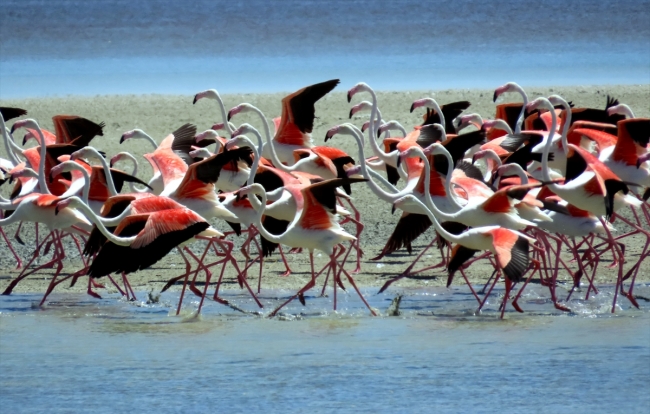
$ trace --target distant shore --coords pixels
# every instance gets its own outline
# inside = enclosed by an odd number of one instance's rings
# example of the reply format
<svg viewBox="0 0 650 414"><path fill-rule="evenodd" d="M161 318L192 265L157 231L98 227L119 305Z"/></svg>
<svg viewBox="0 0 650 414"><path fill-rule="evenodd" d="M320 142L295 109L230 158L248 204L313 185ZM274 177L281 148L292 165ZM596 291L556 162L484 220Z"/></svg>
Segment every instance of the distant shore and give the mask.
<svg viewBox="0 0 650 414"><path fill-rule="evenodd" d="M28 110L28 116L37 120L44 129L53 130L51 116L58 114L77 114L98 122L105 122L104 136L95 138L93 145L111 155L121 151L129 151L138 155L151 150L150 144L142 141L128 141L121 146L118 139L126 131L139 127L159 142L165 136L186 122L196 124L199 132L208 129L216 122L222 121L216 102L207 99L192 105L193 96L165 95L113 95L115 96L41 98L0 100L0 106L17 106ZM413 256L402 250L377 262L368 260L379 253L398 220L398 214L390 215L390 206L378 200L364 185L357 185L353 190L353 198L362 215L366 227L361 239L364 254L361 274L354 277L360 286L379 287L387 280L403 271L423 246L431 240L432 230L415 242ZM493 89L456 89L435 91L428 90L414 91L378 92L378 103L384 119L396 119L408 129L421 123L422 110L409 113L410 104L416 99L432 96L441 104L467 99L472 105L467 112L477 112L485 118L494 118ZM639 85L617 85L526 88L530 98L559 94L577 106L604 108L607 94L631 106L637 117L650 117L650 84ZM346 89L353 85L341 85L317 104L315 125L312 137L316 145L322 145L327 129L335 125L347 122L350 106L345 97ZM305 284L309 275L308 252L288 255L294 275L280 278L279 273L283 270L277 254L265 262L263 288L296 288ZM180 256L176 254L167 257L151 269L128 276L135 290L158 291L168 279L181 273L184 266ZM269 119L280 115L283 93L269 94L222 94L226 110L242 102L249 102L259 107ZM392 289L415 286L445 286L447 277L443 269L436 269L419 274L425 279L405 279L394 284ZM17 274L13 257L0 240L0 291ZM5 230L22 258L27 262L33 250L33 224L26 224L22 231L25 247L12 240L17 226L10 226ZM48 270L30 277L17 286L16 292L44 292L52 272ZM597 283L614 283L616 274L614 269L606 269L611 257L605 254L599 268ZM490 266L477 264L469 269L468 274L473 282L479 283L491 275ZM356 159L358 154L354 141L343 136L334 138L330 144L343 149ZM77 252L70 250L70 257L63 272L78 270L81 265ZM626 254L632 261L642 246L640 239L626 241L628 249ZM248 122L261 129L259 118L242 113L232 120L237 124ZM152 172L148 164L141 158L138 176L147 180ZM421 263L428 265L436 263L440 260L439 251L431 250ZM650 261L645 261L637 279L650 280ZM230 269L226 274L225 288L238 288ZM56 290L67 291L85 291L85 283L81 281L73 288L61 286ZM367 113L358 113L351 121L360 126L368 117ZM258 266L254 264L249 273L249 278L256 287ZM518 94L508 94L504 98L513 101L520 101ZM11 185L7 183L3 187L3 195L8 195ZM117 165L130 173L131 165ZM370 97L360 95L353 104ZM215 223L216 227L226 230L224 223ZM15 137L17 141L22 142L22 133ZM621 235L624 229L614 222ZM236 244L242 242L242 237L233 239ZM41 238L45 235L45 229L41 226ZM0 146L0 153L4 155L4 146ZM371 156L370 150L366 149L366 156ZM318 260L324 263L324 254Z"/></svg>

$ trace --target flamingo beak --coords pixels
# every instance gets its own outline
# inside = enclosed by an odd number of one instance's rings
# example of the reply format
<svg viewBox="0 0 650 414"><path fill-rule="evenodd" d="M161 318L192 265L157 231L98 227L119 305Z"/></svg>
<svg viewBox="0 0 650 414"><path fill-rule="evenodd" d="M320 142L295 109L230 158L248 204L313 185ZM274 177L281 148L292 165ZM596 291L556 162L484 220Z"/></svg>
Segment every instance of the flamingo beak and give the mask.
<svg viewBox="0 0 650 414"><path fill-rule="evenodd" d="M347 99L348 103L350 103L353 95L352 90L350 90L349 92L348 90Z"/></svg>
<svg viewBox="0 0 650 414"><path fill-rule="evenodd" d="M125 135L122 135L119 142L121 145L126 139Z"/></svg>
<svg viewBox="0 0 650 414"><path fill-rule="evenodd" d="M413 103L412 104L410 108L410 113L412 113L416 108L415 102Z"/></svg>
<svg viewBox="0 0 650 414"><path fill-rule="evenodd" d="M24 146L27 142L27 134L25 134L25 137L24 135L22 145Z"/></svg>
<svg viewBox="0 0 650 414"><path fill-rule="evenodd" d="M497 92L496 89L493 95L493 103L495 103L499 96L498 90Z"/></svg>
<svg viewBox="0 0 650 414"><path fill-rule="evenodd" d="M55 208L55 215L59 215L58 214L60 210L59 209L58 203Z"/></svg>
<svg viewBox="0 0 650 414"><path fill-rule="evenodd" d="M349 119L351 119L354 114L354 109L352 109L354 108L350 109L349 114Z"/></svg>
<svg viewBox="0 0 650 414"><path fill-rule="evenodd" d="M13 125L12 126L10 132L12 134L13 134L16 128L16 124L15 124Z"/></svg>
<svg viewBox="0 0 650 414"><path fill-rule="evenodd" d="M193 104L197 104L195 103L200 99L198 94L196 94L193 99Z"/></svg>
<svg viewBox="0 0 650 414"><path fill-rule="evenodd" d="M396 205L394 204L392 205L391 214L394 214L396 210Z"/></svg>

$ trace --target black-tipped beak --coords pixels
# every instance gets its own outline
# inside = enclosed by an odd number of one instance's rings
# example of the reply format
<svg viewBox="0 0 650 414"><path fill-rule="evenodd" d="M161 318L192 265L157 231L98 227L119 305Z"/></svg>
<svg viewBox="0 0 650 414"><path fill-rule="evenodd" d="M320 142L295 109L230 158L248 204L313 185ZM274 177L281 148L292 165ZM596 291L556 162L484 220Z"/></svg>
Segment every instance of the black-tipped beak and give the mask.
<svg viewBox="0 0 650 414"><path fill-rule="evenodd" d="M196 103L198 99L197 100L197 95L195 95L193 99L193 104L197 104Z"/></svg>
<svg viewBox="0 0 650 414"><path fill-rule="evenodd" d="M381 129L377 129L377 137L378 139L381 135Z"/></svg>
<svg viewBox="0 0 650 414"><path fill-rule="evenodd" d="M14 179L14 176L11 174L10 173L8 180L10 184L13 183Z"/></svg>
<svg viewBox="0 0 650 414"><path fill-rule="evenodd" d="M325 137L324 142L326 142L330 139L331 139L330 133L328 132Z"/></svg>
<svg viewBox="0 0 650 414"><path fill-rule="evenodd" d="M27 134L25 134L25 136L23 138L22 144L23 146L26 145L27 139Z"/></svg>
<svg viewBox="0 0 650 414"><path fill-rule="evenodd" d="M348 92L347 96L347 100L349 104L350 103L352 98L352 96L350 92Z"/></svg>
<svg viewBox="0 0 650 414"><path fill-rule="evenodd" d="M121 144L124 142L125 138L125 137L126 136L122 135L119 142Z"/></svg>
<svg viewBox="0 0 650 414"><path fill-rule="evenodd" d="M410 113L412 113L414 111L415 107L415 103L413 103L410 108Z"/></svg>
<svg viewBox="0 0 650 414"><path fill-rule="evenodd" d="M109 165L110 168L113 168L114 162L113 164L113 160L110 160Z"/></svg>
<svg viewBox="0 0 650 414"><path fill-rule="evenodd" d="M59 211L59 207L58 204L55 208L55 215L59 215L58 214L60 210Z"/></svg>
<svg viewBox="0 0 650 414"><path fill-rule="evenodd" d="M361 130L364 134L366 130L367 129L369 124L366 124L362 125L362 126Z"/></svg>
<svg viewBox="0 0 650 414"><path fill-rule="evenodd" d="M230 121L232 117L232 114L230 110L227 115L227 121Z"/></svg>
<svg viewBox="0 0 650 414"><path fill-rule="evenodd" d="M493 95L493 103L497 101L495 100L497 100L499 95L498 95L496 91L495 91Z"/></svg>
<svg viewBox="0 0 650 414"><path fill-rule="evenodd" d="M12 134L14 133L16 125L14 125L16 124L12 125L10 132Z"/></svg>
<svg viewBox="0 0 650 414"><path fill-rule="evenodd" d="M396 210L396 208L395 204L392 205L391 214L394 214Z"/></svg>
<svg viewBox="0 0 650 414"><path fill-rule="evenodd" d="M350 109L349 114L349 119L351 119L353 115L354 114L352 109Z"/></svg>
<svg viewBox="0 0 650 414"><path fill-rule="evenodd" d="M472 164L475 164L476 160L476 158L474 154L472 157Z"/></svg>

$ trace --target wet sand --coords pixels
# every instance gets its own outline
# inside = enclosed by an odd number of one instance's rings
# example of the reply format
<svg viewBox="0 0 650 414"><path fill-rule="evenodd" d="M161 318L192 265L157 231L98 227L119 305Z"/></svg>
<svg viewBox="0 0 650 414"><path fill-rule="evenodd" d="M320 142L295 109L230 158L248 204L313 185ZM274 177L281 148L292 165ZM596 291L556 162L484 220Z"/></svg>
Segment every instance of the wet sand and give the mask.
<svg viewBox="0 0 650 414"><path fill-rule="evenodd" d="M0 106L21 106L46 129L53 130L51 116L58 114L77 114L98 122L105 121L104 136L94 139L93 145L111 155L121 151L129 151L139 155L152 149L145 141L128 141L120 146L119 139L123 132L135 128L142 129L158 141L186 122L196 124L199 132L222 120L216 102L204 99L193 106L191 96L145 95L121 95L115 96L45 98L0 100ZM353 199L362 214L365 229L361 237L363 251L362 272L354 278L360 286L379 287L387 280L403 271L423 246L431 240L432 230L420 237L414 244L414 254L409 256L405 249L376 262L368 260L379 253L398 220L399 216L390 214L390 206L380 201L363 184L353 187ZM384 119L396 119L407 128L421 123L422 109L409 114L410 104L416 99L432 96L441 104L461 100L473 102L468 112L478 112L484 117L494 117L493 90L460 89L439 91L379 92L378 100ZM527 87L530 98L558 93L578 106L604 108L608 94L631 106L637 117L650 117L650 85L607 86ZM294 273L288 277L279 276L284 269L277 254L265 260L262 288L298 288L308 281L309 273L308 253L304 252L286 256ZM326 131L331 127L348 121L349 105L345 97L345 90L353 85L343 85L317 103L313 140L316 145L322 145ZM129 276L133 289L158 291L168 279L183 272L184 264L179 254L172 253L152 268ZM259 107L269 119L280 115L283 93L266 94L222 95L227 110L240 102L249 102ZM398 281L391 289L419 286L444 286L448 280L443 268L422 272L416 277ZM0 289L4 289L15 274L15 259L0 241ZM31 276L18 285L15 292L43 292L53 271L48 269ZM34 225L26 224L21 231L25 246L12 242L25 262L31 255L34 245ZM597 284L614 283L617 269L609 269L611 254L604 253L598 272ZM488 263L476 263L466 272L472 282L486 281L493 270ZM639 237L626 239L626 271L643 247L642 241ZM70 243L64 273L77 271L81 265L78 253ZM350 137L338 136L331 142L357 158L356 144ZM233 119L237 125L246 121L261 129L259 118L248 114L242 114ZM227 268L222 287L239 289L232 270ZM650 260L645 260L639 273L638 280L650 280ZM441 255L432 249L421 263L427 265L438 263ZM151 173L149 165L141 159L138 177L148 180ZM71 289L66 282L56 289L64 291L84 291L86 283L81 281ZM259 266L255 264L248 275L252 284L256 284ZM360 126L367 119L368 115L359 113L351 121ZM627 227L615 221L616 234L623 234ZM16 229L14 225L4 229L12 239ZM214 222L215 226L223 231L229 230L224 223ZM325 255L321 253L316 262L321 266L325 263ZM1 191L6 197L11 187L5 183ZM238 246L245 237L229 237ZM130 172L132 167L125 164L118 167ZM197 253L203 250L198 243L192 248ZM504 98L519 99L517 94L509 94ZM561 273L563 280L568 281L568 274ZM19 133L15 138L20 142L23 134ZM244 258L239 254L241 267ZM458 276L454 283L462 283ZM46 230L41 227L41 238ZM354 104L362 99L355 98Z"/></svg>

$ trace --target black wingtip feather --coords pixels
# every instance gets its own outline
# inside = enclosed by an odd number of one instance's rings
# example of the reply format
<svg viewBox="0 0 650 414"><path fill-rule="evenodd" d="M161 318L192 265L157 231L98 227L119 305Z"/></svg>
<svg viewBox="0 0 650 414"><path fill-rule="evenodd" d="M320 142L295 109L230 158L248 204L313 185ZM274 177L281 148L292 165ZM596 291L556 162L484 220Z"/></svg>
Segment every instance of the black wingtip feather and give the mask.
<svg viewBox="0 0 650 414"><path fill-rule="evenodd" d="M502 269L508 279L514 282L520 282L528 268L529 264L529 251L530 247L528 239L519 236L511 250L511 259L507 265Z"/></svg>

